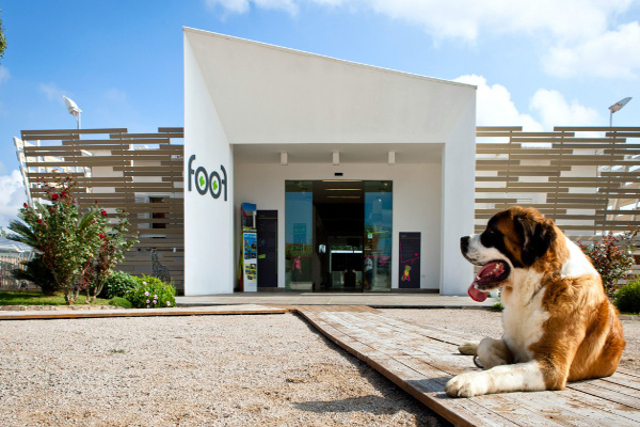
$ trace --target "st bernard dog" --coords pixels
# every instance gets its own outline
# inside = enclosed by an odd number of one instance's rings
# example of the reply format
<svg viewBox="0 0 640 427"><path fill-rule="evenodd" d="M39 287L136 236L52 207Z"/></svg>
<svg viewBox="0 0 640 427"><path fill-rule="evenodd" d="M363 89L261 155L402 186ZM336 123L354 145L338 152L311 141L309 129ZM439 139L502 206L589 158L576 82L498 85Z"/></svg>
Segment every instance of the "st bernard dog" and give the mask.
<svg viewBox="0 0 640 427"><path fill-rule="evenodd" d="M615 373L625 345L622 327L616 310L605 295L600 276L578 246L567 238L551 219L546 219L535 209L516 206L498 213L492 217L483 233L461 238L461 249L465 258L473 264L482 267L469 289L469 295L476 300L483 301L488 292L502 287L503 321L504 334L501 339L484 338L480 343L468 343L460 348L470 349L485 370L463 373L449 380L446 386L447 394L454 397L468 397L496 393L524 391L563 390L568 382L609 376Z"/></svg>

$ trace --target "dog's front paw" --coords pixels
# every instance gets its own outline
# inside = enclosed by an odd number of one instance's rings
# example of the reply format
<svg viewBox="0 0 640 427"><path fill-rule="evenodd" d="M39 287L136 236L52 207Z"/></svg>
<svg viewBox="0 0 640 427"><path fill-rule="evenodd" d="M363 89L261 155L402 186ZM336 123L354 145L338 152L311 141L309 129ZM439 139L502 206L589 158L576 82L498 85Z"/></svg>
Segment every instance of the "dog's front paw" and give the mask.
<svg viewBox="0 0 640 427"><path fill-rule="evenodd" d="M452 397L471 397L486 394L487 392L486 380L482 374L482 372L471 372L456 376L447 382L445 390L448 395Z"/></svg>
<svg viewBox="0 0 640 427"><path fill-rule="evenodd" d="M459 352L464 355L470 355L474 356L477 354L478 344L479 346L479 341L468 341L470 342L466 342L458 347Z"/></svg>

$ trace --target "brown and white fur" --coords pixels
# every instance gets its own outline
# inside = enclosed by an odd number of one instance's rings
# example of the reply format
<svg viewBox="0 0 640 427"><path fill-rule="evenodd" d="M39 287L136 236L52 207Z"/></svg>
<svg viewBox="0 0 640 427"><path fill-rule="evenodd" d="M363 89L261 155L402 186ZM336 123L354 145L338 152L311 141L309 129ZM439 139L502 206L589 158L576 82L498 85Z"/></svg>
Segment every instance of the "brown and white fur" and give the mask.
<svg viewBox="0 0 640 427"><path fill-rule="evenodd" d="M482 266L497 261L507 265L504 277L499 277L499 283L482 284L481 292L502 288L503 320L504 334L501 339L486 338L477 344L476 355L485 370L464 373L453 378L446 385L446 393L455 397L468 397L494 393L524 391L563 390L568 382L609 376L615 373L625 345L622 327L616 310L605 295L600 276L578 246L571 242L550 219L545 219L536 209L513 207L494 215L482 234L461 238L462 254L473 264Z"/></svg>

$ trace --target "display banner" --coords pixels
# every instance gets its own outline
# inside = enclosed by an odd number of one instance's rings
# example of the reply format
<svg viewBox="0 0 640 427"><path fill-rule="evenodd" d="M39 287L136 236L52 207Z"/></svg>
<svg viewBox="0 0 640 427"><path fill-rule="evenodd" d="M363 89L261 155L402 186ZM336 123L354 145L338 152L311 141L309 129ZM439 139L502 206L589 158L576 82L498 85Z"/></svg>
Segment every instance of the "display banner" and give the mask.
<svg viewBox="0 0 640 427"><path fill-rule="evenodd" d="M421 232L399 232L399 288L420 288L420 262Z"/></svg>

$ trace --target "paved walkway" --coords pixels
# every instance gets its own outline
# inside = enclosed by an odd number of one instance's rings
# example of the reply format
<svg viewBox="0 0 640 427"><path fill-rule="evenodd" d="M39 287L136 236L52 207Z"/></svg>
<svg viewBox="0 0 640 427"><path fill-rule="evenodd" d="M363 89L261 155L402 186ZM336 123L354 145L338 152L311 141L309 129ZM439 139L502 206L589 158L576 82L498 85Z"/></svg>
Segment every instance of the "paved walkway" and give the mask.
<svg viewBox="0 0 640 427"><path fill-rule="evenodd" d="M261 292L257 293L238 293L221 295L178 297L176 299L178 307L244 304L277 305L363 305L378 308L488 308L493 306L497 301L491 297L481 303L473 301L469 296L442 296L432 293L338 293Z"/></svg>

